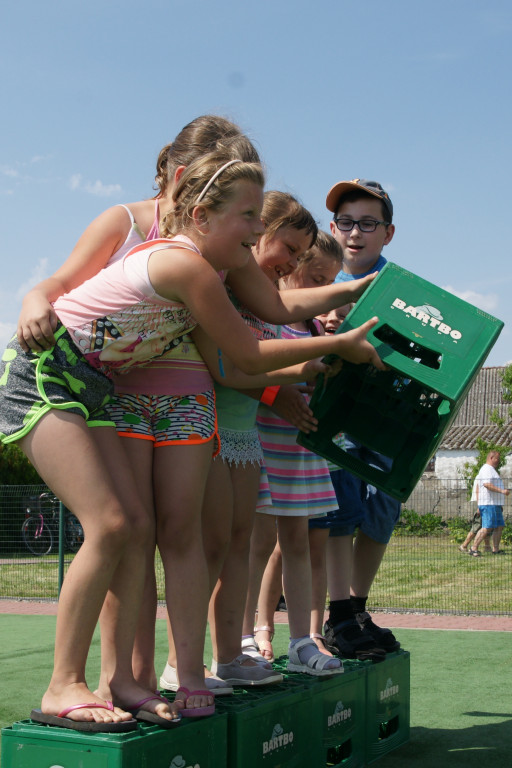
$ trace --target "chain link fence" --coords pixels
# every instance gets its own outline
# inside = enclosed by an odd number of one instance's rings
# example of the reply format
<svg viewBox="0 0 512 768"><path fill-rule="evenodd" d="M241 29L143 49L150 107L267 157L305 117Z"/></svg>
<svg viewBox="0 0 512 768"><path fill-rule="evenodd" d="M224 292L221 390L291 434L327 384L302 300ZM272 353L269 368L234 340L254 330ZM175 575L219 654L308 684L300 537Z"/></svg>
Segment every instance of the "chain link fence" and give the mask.
<svg viewBox="0 0 512 768"><path fill-rule="evenodd" d="M459 548L471 526L476 506L469 502L460 478L449 480L426 476L420 482L408 501L402 505L402 516L389 545L369 597L369 609L426 613L497 614L512 615L512 512L508 496L504 507L505 527L501 543L502 555L494 556L481 546L483 557L475 558L462 553ZM83 539L83 532L77 520L50 495L44 486L0 486L0 599L57 600L61 583L67 569ZM159 600L164 601L164 576L158 552L155 562Z"/></svg>

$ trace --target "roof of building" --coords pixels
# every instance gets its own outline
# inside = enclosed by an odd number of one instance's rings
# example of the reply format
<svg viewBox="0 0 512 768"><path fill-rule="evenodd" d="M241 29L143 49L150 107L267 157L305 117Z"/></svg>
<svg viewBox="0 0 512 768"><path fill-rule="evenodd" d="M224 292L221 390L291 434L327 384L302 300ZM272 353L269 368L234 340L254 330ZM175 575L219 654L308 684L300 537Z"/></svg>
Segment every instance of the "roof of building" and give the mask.
<svg viewBox="0 0 512 768"><path fill-rule="evenodd" d="M503 400L502 377L506 366L482 368L476 378L452 425L445 435L439 448L445 450L462 450L475 448L476 437L480 437L489 442L493 442L498 445L512 445L512 422L504 428L500 428L490 420L490 415L496 408L499 417L509 421L509 409L511 405Z"/></svg>

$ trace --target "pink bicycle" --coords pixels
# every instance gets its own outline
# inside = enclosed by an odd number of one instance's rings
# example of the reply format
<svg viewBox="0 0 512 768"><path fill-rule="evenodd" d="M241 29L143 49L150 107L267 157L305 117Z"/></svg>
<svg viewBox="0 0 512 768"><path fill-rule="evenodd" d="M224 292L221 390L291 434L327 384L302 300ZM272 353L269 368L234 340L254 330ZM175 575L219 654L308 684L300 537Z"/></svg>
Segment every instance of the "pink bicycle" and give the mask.
<svg viewBox="0 0 512 768"><path fill-rule="evenodd" d="M33 496L26 499L24 504L25 510L25 520L22 526L22 537L25 545L30 552L37 556L43 556L49 554L54 546L58 547L59 535L60 502L54 495L45 491L38 496ZM77 552L84 539L83 529L78 519L64 507L64 544L67 551Z"/></svg>

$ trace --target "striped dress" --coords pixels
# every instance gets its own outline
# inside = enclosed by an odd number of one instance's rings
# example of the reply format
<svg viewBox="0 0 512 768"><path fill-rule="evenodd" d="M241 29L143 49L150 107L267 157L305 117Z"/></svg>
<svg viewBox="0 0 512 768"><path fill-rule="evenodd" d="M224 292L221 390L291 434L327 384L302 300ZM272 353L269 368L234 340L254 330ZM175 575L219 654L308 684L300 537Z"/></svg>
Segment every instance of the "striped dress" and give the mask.
<svg viewBox="0 0 512 768"><path fill-rule="evenodd" d="M272 501L272 506L264 506L264 501L260 500L257 512L278 516L298 516L317 517L339 508L326 460L297 444L298 430L276 414L267 406L260 404L258 409L257 424L264 455L265 464ZM286 326L280 326L281 338L288 339L303 338L311 335L309 331L298 331Z"/></svg>

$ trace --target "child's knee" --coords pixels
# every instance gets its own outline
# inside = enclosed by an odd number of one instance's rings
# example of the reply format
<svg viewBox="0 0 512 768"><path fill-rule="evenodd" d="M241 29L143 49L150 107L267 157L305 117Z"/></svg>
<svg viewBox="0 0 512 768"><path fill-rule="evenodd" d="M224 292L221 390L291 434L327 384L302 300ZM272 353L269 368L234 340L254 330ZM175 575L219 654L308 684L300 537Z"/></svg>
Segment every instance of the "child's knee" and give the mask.
<svg viewBox="0 0 512 768"><path fill-rule="evenodd" d="M128 510L116 500L107 505L102 511L101 518L101 524L98 528L97 532L101 541L104 546L111 547L115 550L124 547L133 542L142 546L146 543L147 526L143 524L141 517L134 513L133 509Z"/></svg>
<svg viewBox="0 0 512 768"><path fill-rule="evenodd" d="M175 551L182 552L202 541L202 532L199 518L198 520L191 519L186 515L169 515L157 520L157 543L160 550L165 550L171 552Z"/></svg>

